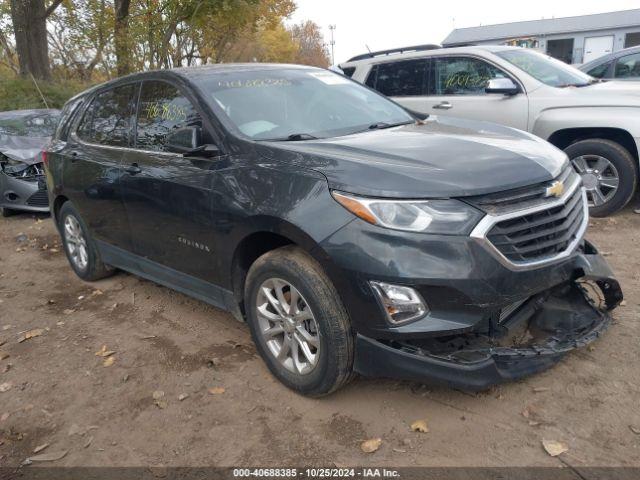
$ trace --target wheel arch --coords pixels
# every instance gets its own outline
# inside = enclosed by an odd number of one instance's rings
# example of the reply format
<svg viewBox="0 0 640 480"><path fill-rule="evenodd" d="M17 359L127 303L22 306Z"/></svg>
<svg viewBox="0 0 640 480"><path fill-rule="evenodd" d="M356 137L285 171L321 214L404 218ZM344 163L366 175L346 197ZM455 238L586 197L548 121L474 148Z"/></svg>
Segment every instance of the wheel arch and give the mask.
<svg viewBox="0 0 640 480"><path fill-rule="evenodd" d="M59 195L55 197L51 210L53 217L55 223L58 224L60 210L64 204L65 203L70 200L65 196L63 195Z"/></svg>
<svg viewBox="0 0 640 480"><path fill-rule="evenodd" d="M579 127L577 128L568 128L558 130L551 134L548 141L555 146L563 150L575 143L583 140L594 139L603 139L612 141L621 145L630 152L638 163L639 157L638 147L634 138L627 130L621 128L609 127Z"/></svg>
<svg viewBox="0 0 640 480"><path fill-rule="evenodd" d="M243 234L237 243L230 258L229 270L234 301L234 305L240 307L240 312L244 317L244 289L247 274L252 264L261 256L278 248L290 245L299 247L306 253L319 262L330 279L334 281L336 270L328 255L311 236L294 225L281 219L269 218L254 219L252 222L253 228Z"/></svg>

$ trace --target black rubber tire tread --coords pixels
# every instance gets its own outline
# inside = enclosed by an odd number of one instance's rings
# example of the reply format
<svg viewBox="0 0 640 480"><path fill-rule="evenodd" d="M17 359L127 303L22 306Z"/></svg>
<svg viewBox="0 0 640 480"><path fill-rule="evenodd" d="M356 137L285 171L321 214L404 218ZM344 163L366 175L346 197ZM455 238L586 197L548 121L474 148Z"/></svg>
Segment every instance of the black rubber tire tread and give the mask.
<svg viewBox="0 0 640 480"><path fill-rule="evenodd" d="M341 388L354 378L353 368L355 340L349 317L333 284L327 276L320 264L303 250L296 246L285 246L269 252L257 259L249 270L245 285L245 303L247 314L247 319L256 347L270 370L286 386L303 395L314 397L327 395ZM312 372L304 376L291 373L278 363L262 340L258 330L257 316L255 312L255 301L257 297L257 290L265 280L276 276L288 281L300 291L314 313L320 333L321 351L319 363Z"/></svg>
<svg viewBox="0 0 640 480"><path fill-rule="evenodd" d="M70 201L66 201L61 207L58 214L59 222L59 230L61 235L65 253L73 270L82 280L89 281L96 281L110 276L114 274L115 270L111 267L103 263L95 243L89 232L87 227L79 213ZM88 257L88 262L87 269L83 271L77 268L69 256L64 236L64 222L68 215L73 215L78 221L83 231L87 243Z"/></svg>
<svg viewBox="0 0 640 480"><path fill-rule="evenodd" d="M610 201L601 206L590 208L590 215L596 217L604 217L616 213L626 206L631 200L635 194L638 178L638 169L637 162L631 153L621 145L613 141L605 139L596 138L579 141L566 148L565 153L572 159L584 155L600 155L612 162L618 171L620 182L618 190Z"/></svg>

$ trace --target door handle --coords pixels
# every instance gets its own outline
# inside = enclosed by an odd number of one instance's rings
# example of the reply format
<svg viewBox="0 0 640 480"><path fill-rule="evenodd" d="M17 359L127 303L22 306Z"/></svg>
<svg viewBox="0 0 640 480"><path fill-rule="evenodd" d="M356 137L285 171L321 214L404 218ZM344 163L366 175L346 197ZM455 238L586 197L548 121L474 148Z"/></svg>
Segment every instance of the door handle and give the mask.
<svg viewBox="0 0 640 480"><path fill-rule="evenodd" d="M75 163L78 159L79 161L79 152L74 150L70 152L71 160L72 163Z"/></svg>
<svg viewBox="0 0 640 480"><path fill-rule="evenodd" d="M141 168L139 167L137 163L133 163L128 167L124 170L128 173L132 175L134 175L138 174L142 172Z"/></svg>
<svg viewBox="0 0 640 480"><path fill-rule="evenodd" d="M434 109L437 109L448 110L453 108L453 106L450 102L446 101L444 101L440 103L433 106Z"/></svg>

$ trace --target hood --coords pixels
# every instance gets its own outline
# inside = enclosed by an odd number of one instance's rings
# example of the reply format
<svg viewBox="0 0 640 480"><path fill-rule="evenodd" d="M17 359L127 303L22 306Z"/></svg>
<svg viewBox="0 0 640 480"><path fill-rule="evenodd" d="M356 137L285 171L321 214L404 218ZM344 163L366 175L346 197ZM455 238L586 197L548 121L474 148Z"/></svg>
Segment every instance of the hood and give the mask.
<svg viewBox="0 0 640 480"><path fill-rule="evenodd" d="M270 142L262 144L269 149L268 156L293 161L324 174L328 180L330 188L363 195L396 198L439 198L468 196L496 192L547 181L558 175L568 159L565 154L551 145L527 133L490 123L442 117L430 117L422 124L415 124L328 139L297 142Z"/></svg>
<svg viewBox="0 0 640 480"><path fill-rule="evenodd" d="M583 87L570 87L559 89L554 89L553 99L556 106L577 107L601 106L610 107L640 107L640 82L622 81L607 81ZM562 96L566 97L567 103L563 105Z"/></svg>
<svg viewBox="0 0 640 480"><path fill-rule="evenodd" d="M39 154L50 141L50 137L31 137L0 134L0 153L13 160L20 161L30 165L42 162Z"/></svg>

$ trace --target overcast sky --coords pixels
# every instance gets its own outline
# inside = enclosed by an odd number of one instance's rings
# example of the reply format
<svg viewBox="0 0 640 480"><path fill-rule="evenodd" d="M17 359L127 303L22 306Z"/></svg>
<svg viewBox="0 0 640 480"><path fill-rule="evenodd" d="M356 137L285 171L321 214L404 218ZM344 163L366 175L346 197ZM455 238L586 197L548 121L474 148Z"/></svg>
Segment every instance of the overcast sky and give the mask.
<svg viewBox="0 0 640 480"><path fill-rule="evenodd" d="M344 62L354 55L366 52L365 43L373 51L404 46L429 43L441 43L454 27L459 28L474 26L546 18L571 16L640 8L639 0L545 0L523 1L470 0L296 0L298 8L290 20L295 23L309 18L321 26L328 43L330 39L329 25L335 25L335 63Z"/></svg>

